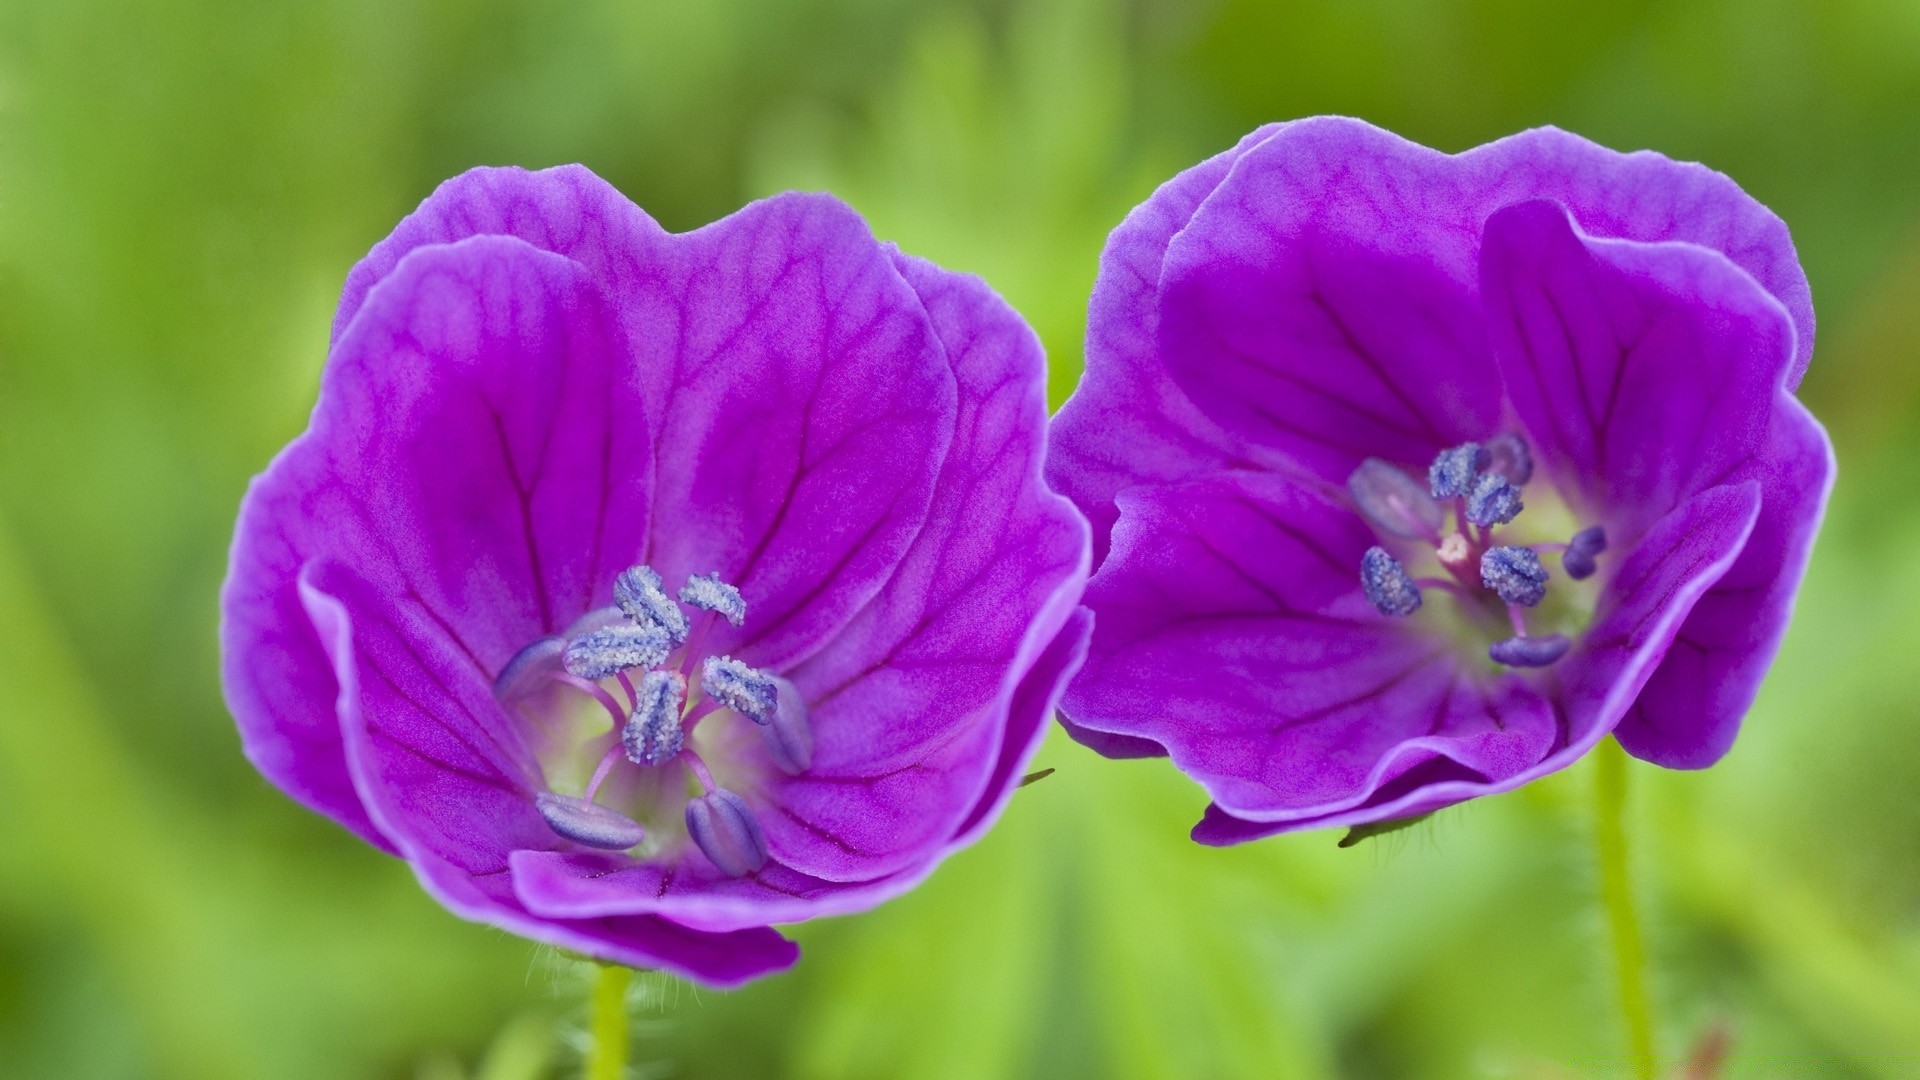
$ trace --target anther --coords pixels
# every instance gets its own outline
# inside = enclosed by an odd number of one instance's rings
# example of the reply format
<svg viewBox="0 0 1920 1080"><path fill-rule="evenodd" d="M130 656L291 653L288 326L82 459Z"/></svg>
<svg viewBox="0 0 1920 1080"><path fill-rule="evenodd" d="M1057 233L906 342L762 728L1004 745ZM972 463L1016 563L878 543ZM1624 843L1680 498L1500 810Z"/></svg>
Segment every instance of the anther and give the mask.
<svg viewBox="0 0 1920 1080"><path fill-rule="evenodd" d="M611 809L583 799L545 791L535 794L535 806L556 834L585 846L609 850L625 850L644 840L645 830L641 825Z"/></svg>
<svg viewBox="0 0 1920 1080"><path fill-rule="evenodd" d="M1348 488L1360 513L1379 531L1391 536L1437 542L1445 513L1425 486L1403 471L1379 459L1367 458L1348 478Z"/></svg>
<svg viewBox="0 0 1920 1080"><path fill-rule="evenodd" d="M571 641L564 650L563 661L567 672L583 679L598 680L627 669L653 666L664 662L673 645L665 631L654 625L622 624L588 632Z"/></svg>
<svg viewBox="0 0 1920 1080"><path fill-rule="evenodd" d="M1563 657L1571 647L1571 641L1564 635L1554 634L1542 637L1515 636L1492 644L1488 651L1489 657L1496 662L1509 667L1539 668L1549 666Z"/></svg>
<svg viewBox="0 0 1920 1080"><path fill-rule="evenodd" d="M637 625L658 627L670 640L671 647L685 642L689 629L687 616L664 591L662 579L651 567L641 565L628 568L616 577L613 590L616 604Z"/></svg>
<svg viewBox="0 0 1920 1080"><path fill-rule="evenodd" d="M747 607L739 589L721 580L718 571L705 575L691 575L678 593L681 601L695 608L720 614L734 627L743 626Z"/></svg>
<svg viewBox="0 0 1920 1080"><path fill-rule="evenodd" d="M807 704L796 686L786 678L772 677L777 689L776 704L769 722L762 730L763 739L774 764L786 775L800 775L810 767L813 748L813 740Z"/></svg>
<svg viewBox="0 0 1920 1080"><path fill-rule="evenodd" d="M1516 486L1522 486L1530 481L1533 470L1533 462L1527 444L1519 436L1509 433L1497 436L1486 443L1483 449L1485 456L1481 470L1501 476Z"/></svg>
<svg viewBox="0 0 1920 1080"><path fill-rule="evenodd" d="M1524 509L1520 489L1501 476L1490 473L1480 475L1467 497L1466 512L1468 520L1478 526L1489 527L1510 522Z"/></svg>
<svg viewBox="0 0 1920 1080"><path fill-rule="evenodd" d="M1596 525L1583 529L1572 537L1562 555L1562 565L1569 577L1575 580L1583 580L1593 574L1597 568L1595 557L1606 550L1607 542L1604 528Z"/></svg>
<svg viewBox="0 0 1920 1080"><path fill-rule="evenodd" d="M1479 444L1469 442L1440 452L1429 467L1429 483L1432 496L1437 499L1448 499L1466 496L1470 491L1479 472L1479 463L1484 453Z"/></svg>
<svg viewBox="0 0 1920 1080"><path fill-rule="evenodd" d="M1383 548L1375 546L1368 549L1363 556L1360 579L1367 599L1383 614L1395 616L1409 615L1420 608L1422 601L1420 591L1402 564Z"/></svg>
<svg viewBox="0 0 1920 1080"><path fill-rule="evenodd" d="M548 676L562 669L562 655L566 649L567 642L561 637L545 637L535 641L518 652L501 670L493 683L493 693L498 701L512 701L548 684Z"/></svg>
<svg viewBox="0 0 1920 1080"><path fill-rule="evenodd" d="M1480 567L1483 584L1506 602L1524 607L1535 607L1544 599L1548 575L1535 552L1528 548L1509 546L1494 546L1482 554Z"/></svg>
<svg viewBox="0 0 1920 1080"><path fill-rule="evenodd" d="M772 719L776 704L777 688L772 677L737 660L722 656L706 658L703 663L700 686L708 696L759 725L766 725Z"/></svg>
<svg viewBox="0 0 1920 1080"><path fill-rule="evenodd" d="M686 683L676 671L648 672L638 687L638 704L621 733L623 748L630 761L640 765L657 766L671 760L683 747L684 735L680 719L685 697Z"/></svg>
<svg viewBox="0 0 1920 1080"><path fill-rule="evenodd" d="M733 877L744 877L764 867L768 857L765 836L759 823L744 799L730 791L717 788L688 802L685 812L685 822L689 835L702 852L724 873Z"/></svg>

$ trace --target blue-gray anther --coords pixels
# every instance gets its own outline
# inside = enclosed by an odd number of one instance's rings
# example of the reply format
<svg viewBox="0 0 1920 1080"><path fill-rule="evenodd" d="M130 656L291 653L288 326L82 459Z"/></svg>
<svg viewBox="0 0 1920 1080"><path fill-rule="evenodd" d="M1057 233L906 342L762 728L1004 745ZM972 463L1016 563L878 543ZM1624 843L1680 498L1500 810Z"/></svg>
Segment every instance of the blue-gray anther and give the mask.
<svg viewBox="0 0 1920 1080"><path fill-rule="evenodd" d="M777 701L771 720L762 730L762 736L770 757L781 771L788 775L800 775L810 767L813 743L808 707L795 685L785 678L773 677L777 690Z"/></svg>
<svg viewBox="0 0 1920 1080"><path fill-rule="evenodd" d="M773 717L778 689L771 676L730 657L707 657L703 662L700 686L708 696L759 725L767 725Z"/></svg>
<svg viewBox="0 0 1920 1080"><path fill-rule="evenodd" d="M733 877L747 876L761 869L768 858L765 836L759 823L743 798L729 791L717 788L687 803L685 821L689 835L702 852L724 873Z"/></svg>
<svg viewBox="0 0 1920 1080"><path fill-rule="evenodd" d="M1358 510L1378 531L1391 536L1437 542L1445 513L1425 486L1403 471L1379 459L1368 458L1349 476L1348 487Z"/></svg>
<svg viewBox="0 0 1920 1080"><path fill-rule="evenodd" d="M1383 548L1375 546L1368 549L1363 556L1360 580L1367 599L1383 614L1395 616L1409 615L1421 607L1422 599L1420 591L1402 564Z"/></svg>
<svg viewBox="0 0 1920 1080"><path fill-rule="evenodd" d="M1466 496L1470 492L1479 473L1479 462L1483 455L1482 447L1475 443L1465 443L1439 453L1429 467L1429 485L1432 496L1437 499L1448 499Z"/></svg>
<svg viewBox="0 0 1920 1080"><path fill-rule="evenodd" d="M645 830L641 825L611 809L582 799L550 792L540 792L535 795L536 808L556 834L585 846L608 850L624 850L640 843L645 838Z"/></svg>
<svg viewBox="0 0 1920 1080"><path fill-rule="evenodd" d="M1528 548L1512 546L1494 546L1482 555L1480 568L1483 584L1507 603L1525 607L1535 607L1545 598L1548 575L1535 552Z"/></svg>
<svg viewBox="0 0 1920 1080"><path fill-rule="evenodd" d="M1503 477L1485 472L1476 482L1467 497L1466 514L1469 521L1484 528L1511 522L1524 508L1520 489Z"/></svg>
<svg viewBox="0 0 1920 1080"><path fill-rule="evenodd" d="M622 624L588 632L568 643L562 658L567 672L580 678L597 681L629 669L655 666L663 662L671 651L671 644L665 632L656 627Z"/></svg>
<svg viewBox="0 0 1920 1080"><path fill-rule="evenodd" d="M656 626L664 632L675 647L685 642L689 631L688 617L665 593L661 577L647 565L630 567L615 578L613 591L616 604L635 624Z"/></svg>
<svg viewBox="0 0 1920 1080"><path fill-rule="evenodd" d="M684 736L681 720L686 688L685 680L675 671L657 671L648 673L636 688L638 700L632 715L622 730L621 737L626 757L636 764L656 766L673 759L683 748Z"/></svg>
<svg viewBox="0 0 1920 1080"><path fill-rule="evenodd" d="M566 641L559 637L544 637L521 649L501 670L493 683L493 692L498 701L512 701L550 684L548 676L561 670Z"/></svg>
<svg viewBox="0 0 1920 1080"><path fill-rule="evenodd" d="M743 596L737 588L721 580L718 571L710 574L690 576L679 592L680 599L692 607L721 614L731 625L738 627L743 625L746 613L746 606Z"/></svg>
<svg viewBox="0 0 1920 1080"><path fill-rule="evenodd" d="M1533 462L1527 444L1518 436L1510 433L1499 435L1488 441L1483 447L1482 470L1502 476L1516 486L1524 486L1532 478Z"/></svg>
<svg viewBox="0 0 1920 1080"><path fill-rule="evenodd" d="M1575 580L1583 580L1593 574L1597 568L1595 557L1606 550L1606 535L1602 526L1591 526L1574 534L1562 556L1562 564L1569 577Z"/></svg>
<svg viewBox="0 0 1920 1080"><path fill-rule="evenodd" d="M1509 667L1539 668L1549 666L1563 657L1571 647L1571 641L1563 635L1554 634L1542 637L1513 637L1492 644L1489 648L1489 657L1496 662Z"/></svg>

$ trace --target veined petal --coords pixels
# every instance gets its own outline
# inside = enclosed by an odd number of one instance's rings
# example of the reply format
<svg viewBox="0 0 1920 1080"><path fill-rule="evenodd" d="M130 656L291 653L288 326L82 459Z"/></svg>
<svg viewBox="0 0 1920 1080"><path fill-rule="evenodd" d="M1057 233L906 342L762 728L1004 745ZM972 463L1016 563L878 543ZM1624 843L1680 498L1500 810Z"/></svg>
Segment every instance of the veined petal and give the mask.
<svg viewBox="0 0 1920 1080"><path fill-rule="evenodd" d="M623 338L606 316L599 293L575 264L509 239L486 237L417 250L381 282L330 358L311 425L251 486L241 511L222 600L223 683L250 759L291 794L381 844L347 783L326 661L300 605L294 580L304 564L325 558L346 562L391 595L411 597L450 634L470 664L492 675L529 642L565 626L590 607L645 534L648 508L648 440Z"/></svg>
<svg viewBox="0 0 1920 1080"><path fill-rule="evenodd" d="M1647 244L1583 237L1558 205L1535 201L1509 207L1488 218L1483 248L1482 286L1491 334L1512 402L1542 463L1562 489L1604 514L1611 534L1629 537L1701 489L1723 483L1766 447L1776 407L1789 398L1782 384L1792 359L1793 331L1785 309L1745 273L1718 253L1690 244Z"/></svg>
<svg viewBox="0 0 1920 1080"><path fill-rule="evenodd" d="M1112 500L1119 490L1136 483L1175 483L1216 469L1247 465L1264 459L1259 447L1246 447L1202 413L1173 382L1158 353L1158 293L1166 249L1240 156L1285 126L1266 125L1244 137L1236 146L1186 170L1161 186L1111 233L1102 252L1088 314L1085 370L1078 386L1052 422L1046 476L1053 488L1068 496L1091 519L1094 566L1105 559L1117 510Z"/></svg>
<svg viewBox="0 0 1920 1080"><path fill-rule="evenodd" d="M656 521L645 558L670 584L709 571L742 590L749 609L744 627L717 626L708 645L756 666L786 667L817 649L880 590L920 530L955 427L955 382L919 300L857 215L835 199L794 194L755 203L723 221L672 239L657 280L627 300L649 312L650 335L636 343L642 369L672 374L657 442Z"/></svg>
<svg viewBox="0 0 1920 1080"><path fill-rule="evenodd" d="M815 739L812 765L804 775L775 780L776 811L762 819L774 857L798 870L832 880L872 879L942 855L982 803L995 807L1013 778L999 763L1028 756L1044 729L1034 724L1009 729L1009 712L1020 683L1067 623L1084 587L1088 558L1085 522L1041 480L1045 415L1043 359L1038 342L1017 315L978 279L944 271L920 260L896 256L901 272L921 297L960 386L960 417L925 527L885 588L829 645L789 676L808 700Z"/></svg>

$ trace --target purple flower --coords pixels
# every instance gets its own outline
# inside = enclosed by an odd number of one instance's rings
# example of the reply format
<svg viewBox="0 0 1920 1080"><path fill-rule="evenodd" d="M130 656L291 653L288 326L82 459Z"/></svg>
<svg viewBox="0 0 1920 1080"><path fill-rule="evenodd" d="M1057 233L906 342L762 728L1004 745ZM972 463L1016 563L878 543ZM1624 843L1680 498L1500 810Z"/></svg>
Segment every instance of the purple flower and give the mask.
<svg viewBox="0 0 1920 1080"><path fill-rule="evenodd" d="M1062 703L1073 734L1113 757L1166 753L1213 798L1194 838L1219 845L1289 830L1400 819L1521 784L1571 763L1610 731L1637 757L1673 768L1704 768L1726 753L1783 634L1832 479L1827 437L1793 395L1813 349L1811 296L1783 224L1721 174L1647 153L1621 155L1554 129L1531 131L1450 157L1349 119L1323 118L1264 128L1164 185L1111 235L1091 304L1086 378L1055 422L1047 475L1093 519L1096 568L1086 598L1098 621L1088 660Z"/></svg>
<svg viewBox="0 0 1920 1080"><path fill-rule="evenodd" d="M990 825L1014 789L1090 630L1078 603L1089 561L1084 521L1043 483L1043 360L1032 332L981 283L877 244L855 213L826 196L781 195L691 234L670 235L585 168L546 171L477 170L446 183L349 275L311 425L248 490L223 598L224 686L251 761L286 792L411 864L427 890L457 914L600 957L729 986L794 963L798 950L769 925L864 909L909 888Z"/></svg>

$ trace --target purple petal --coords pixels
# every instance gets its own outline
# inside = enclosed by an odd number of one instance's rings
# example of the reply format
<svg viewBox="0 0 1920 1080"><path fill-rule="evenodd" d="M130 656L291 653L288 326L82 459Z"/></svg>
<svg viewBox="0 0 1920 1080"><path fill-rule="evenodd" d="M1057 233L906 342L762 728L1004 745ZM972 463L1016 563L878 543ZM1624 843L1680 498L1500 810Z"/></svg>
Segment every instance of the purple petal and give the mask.
<svg viewBox="0 0 1920 1080"><path fill-rule="evenodd" d="M1043 359L1037 340L1014 312L978 279L944 271L920 260L895 256L901 272L920 295L960 385L960 417L925 527L883 591L825 649L789 675L809 701L816 748L807 774L774 781L775 810L762 818L774 858L812 876L847 881L877 878L939 857L981 802L992 802L1016 780L999 765L1028 753L1045 729L1039 724L1008 725L1017 689L1072 614L1084 586L1088 558L1086 525L1066 500L1048 490L1040 476L1045 426Z"/></svg>
<svg viewBox="0 0 1920 1080"><path fill-rule="evenodd" d="M333 558L354 566L385 593L413 597L440 626L459 629L453 639L470 666L494 675L526 644L573 621L639 546L647 520L647 439L622 339L606 318L598 294L575 265L512 240L481 238L417 251L381 283L330 358L311 425L254 483L243 504L222 599L223 683L250 759L280 787L384 847L347 782L333 706L335 687L296 594L295 577L308 561Z"/></svg>
<svg viewBox="0 0 1920 1080"><path fill-rule="evenodd" d="M783 667L814 651L880 590L921 528L955 425L955 382L919 300L856 213L824 196L787 195L756 204L669 244L659 282L626 299L650 313L648 336L637 341L642 369L673 373L657 441L656 525L646 558L672 586L695 573L715 572L744 593L748 606L744 629L721 625L708 639L709 648L758 666Z"/></svg>
<svg viewBox="0 0 1920 1080"><path fill-rule="evenodd" d="M732 986L794 963L798 949L766 927L725 934L700 932L654 917L571 919L536 916L513 894L508 859L517 850L558 846L535 807L532 788L538 781L511 724L492 700L485 674L474 670L431 619L384 594L342 565L320 563L309 570L300 586L302 599L329 657L339 690L337 712L351 776L364 805L387 839L408 860L429 892L460 916L617 962L671 970L713 985Z"/></svg>
<svg viewBox="0 0 1920 1080"><path fill-rule="evenodd" d="M1110 557L1088 587L1088 602L1099 615L1087 665L1070 687L1063 707L1076 724L1165 744L1175 763L1236 815L1274 820L1310 817L1360 805L1401 777L1457 763L1459 772L1477 779L1513 775L1548 753L1558 730L1548 704L1521 679L1478 680L1464 675L1448 646L1376 614L1358 588L1357 567L1373 537L1357 517L1312 488L1272 474L1225 474L1190 484L1125 491Z"/></svg>
<svg viewBox="0 0 1920 1080"><path fill-rule="evenodd" d="M1586 234L1645 242L1682 241L1719 252L1747 273L1787 309L1796 332L1787 386L1797 387L1810 362L1816 332L1810 289L1785 223L1725 175L1697 163L1678 162L1651 151L1619 153L1559 129L1540 127L1468 151L1456 158L1486 209L1529 199L1551 199L1568 208Z"/></svg>
<svg viewBox="0 0 1920 1080"><path fill-rule="evenodd" d="M1495 213L1487 222L1481 276L1490 331L1512 401L1539 458L1562 489L1583 496L1589 508L1604 508L1610 533L1628 538L1699 490L1725 482L1766 447L1775 408L1790 398L1781 384L1792 358L1793 332L1785 309L1741 270L1714 252L1689 244L1643 244L1582 237L1558 205L1529 201Z"/></svg>
<svg viewBox="0 0 1920 1080"><path fill-rule="evenodd" d="M1051 486L1071 498L1092 521L1094 566L1105 559L1116 511L1112 499L1119 490L1136 483L1175 482L1224 467L1237 467L1262 459L1259 448L1247 448L1199 412L1167 374L1158 354L1158 290L1166 248L1240 156L1284 126L1268 124L1243 138L1234 148L1204 161L1163 184L1112 232L1103 250L1089 308L1085 375L1053 421L1046 476Z"/></svg>
<svg viewBox="0 0 1920 1080"><path fill-rule="evenodd" d="M649 273L650 254L667 240L667 234L625 196L581 165L569 165L533 172L514 167L476 168L444 182L351 270L346 280L333 327L333 338L337 343L373 289L415 249L485 235L515 237L540 250L561 255L581 265L609 296L622 296L635 287L634 282ZM629 333L644 329L637 312L621 305L618 310Z"/></svg>
<svg viewBox="0 0 1920 1080"><path fill-rule="evenodd" d="M1166 369L1209 417L1247 441L1276 450L1327 481L1341 482L1370 455L1423 472L1438 451L1493 433L1502 411L1498 373L1488 359L1474 294L1476 236L1462 227L1477 210L1451 181L1451 158L1363 126L1310 124L1291 126L1247 152L1168 249L1159 289L1159 348Z"/></svg>
<svg viewBox="0 0 1920 1080"><path fill-rule="evenodd" d="M1623 747L1638 757L1671 768L1703 768L1726 754L1781 642L1835 476L1831 445L1819 424L1795 401L1782 401L1775 416L1773 439L1768 451L1735 473L1734 482L1757 482L1763 502L1752 534L1734 565L1698 603L1676 636L1676 644L1646 685L1616 732Z"/></svg>
<svg viewBox="0 0 1920 1080"><path fill-rule="evenodd" d="M1598 617L1575 650L1554 669L1565 687L1551 704L1552 738L1535 761L1510 772L1483 769L1478 776L1460 767L1468 762L1427 760L1394 776L1396 766L1420 740L1413 740L1382 757L1368 781L1369 796L1356 803L1330 805L1310 816L1259 815L1221 807L1217 800L1194 831L1194 839L1209 844L1238 843L1279 832L1377 822L1421 814L1471 798L1506 791L1572 764L1618 724L1672 645L1678 631L1698 603L1735 563L1752 531L1759 506L1759 485L1750 482L1702 492L1655 524L1624 558L1604 592ZM1524 686L1523 679L1508 677L1508 686Z"/></svg>

